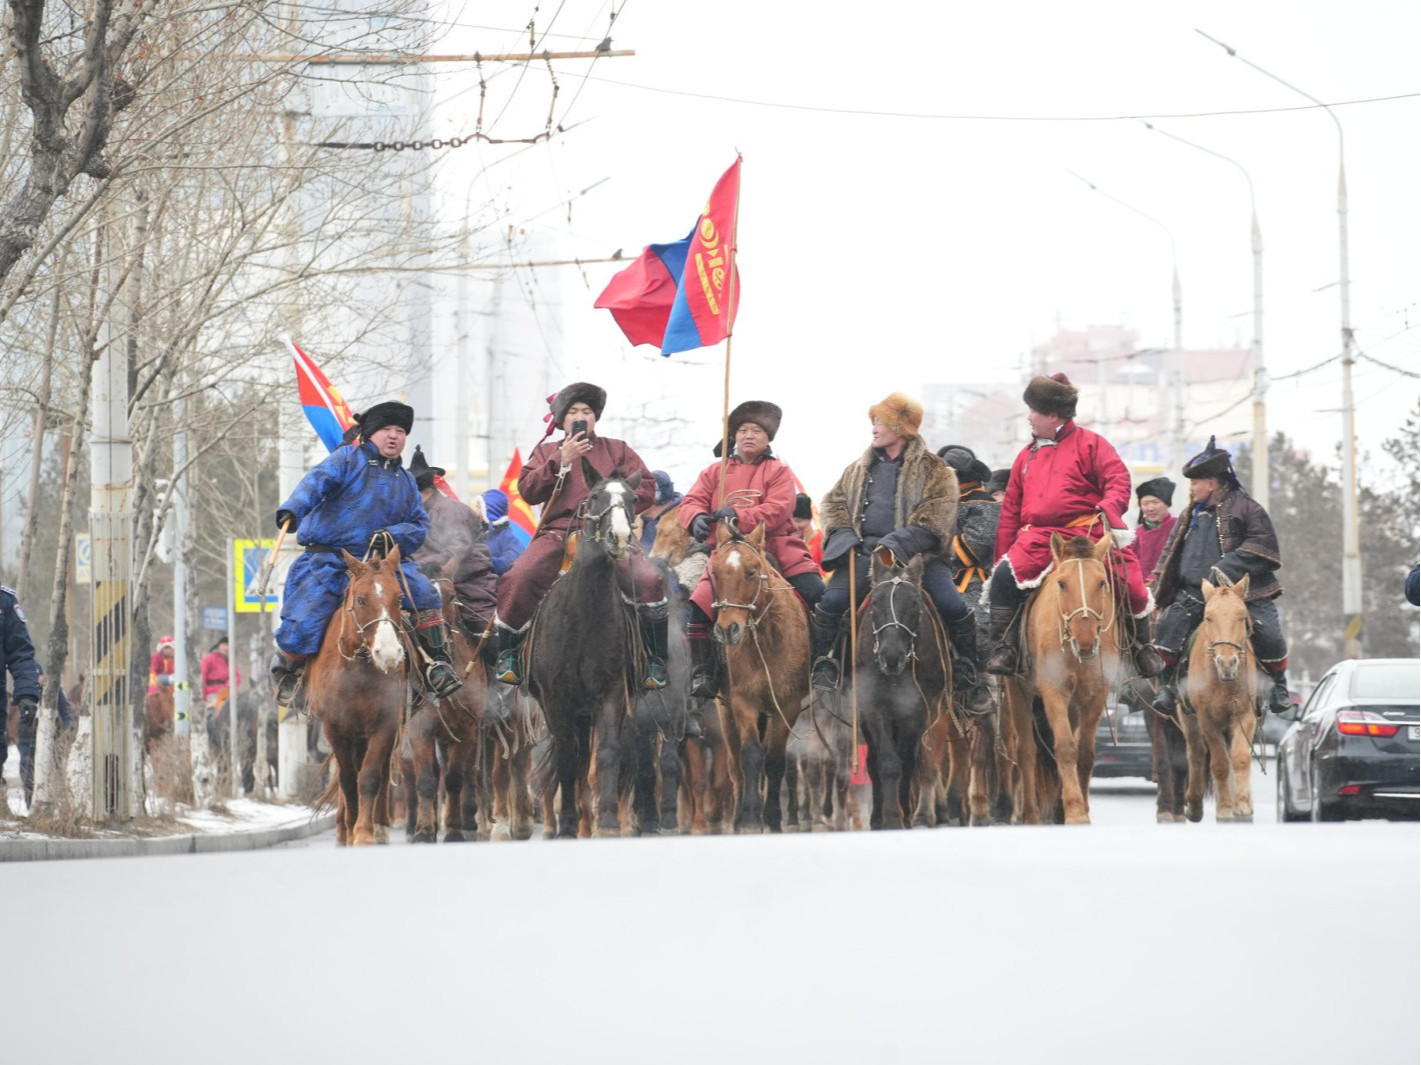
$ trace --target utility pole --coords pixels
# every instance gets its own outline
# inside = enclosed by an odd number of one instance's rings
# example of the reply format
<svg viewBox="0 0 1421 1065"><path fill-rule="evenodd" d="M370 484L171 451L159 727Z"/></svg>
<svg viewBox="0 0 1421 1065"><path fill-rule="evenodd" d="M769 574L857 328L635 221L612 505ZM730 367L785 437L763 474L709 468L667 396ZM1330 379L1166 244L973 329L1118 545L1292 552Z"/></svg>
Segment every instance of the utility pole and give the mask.
<svg viewBox="0 0 1421 1065"><path fill-rule="evenodd" d="M128 431L128 362L115 316L119 307L112 303L105 313L100 354L93 367L90 530L92 549L94 650L91 677L93 744L92 808L95 821L128 821L135 815L133 768L138 756L128 697L130 657L130 587L132 568L132 446ZM103 237L105 292L112 294L122 272L114 261L115 243L111 223Z"/></svg>
<svg viewBox="0 0 1421 1065"><path fill-rule="evenodd" d="M1321 100L1238 54L1236 50L1200 30L1195 31L1224 50L1227 54L1323 109L1334 124L1338 139L1338 175L1337 194L1340 318L1342 374L1342 414L1343 418L1342 459L1343 546L1342 563L1345 655L1359 658L1363 652L1362 580L1359 547L1359 516L1355 445L1355 406L1352 377L1355 360L1354 339L1350 319L1350 280L1348 234L1348 201L1345 168L1345 141L1343 129L1333 109Z"/></svg>
<svg viewBox="0 0 1421 1065"><path fill-rule="evenodd" d="M179 395L174 408L173 470L174 474L173 513L173 628L175 645L174 666L174 684L175 736L189 736L191 689L189 679L187 605L187 569L184 556L187 526L186 495L187 478L185 470L187 463L185 424L186 399Z"/></svg>

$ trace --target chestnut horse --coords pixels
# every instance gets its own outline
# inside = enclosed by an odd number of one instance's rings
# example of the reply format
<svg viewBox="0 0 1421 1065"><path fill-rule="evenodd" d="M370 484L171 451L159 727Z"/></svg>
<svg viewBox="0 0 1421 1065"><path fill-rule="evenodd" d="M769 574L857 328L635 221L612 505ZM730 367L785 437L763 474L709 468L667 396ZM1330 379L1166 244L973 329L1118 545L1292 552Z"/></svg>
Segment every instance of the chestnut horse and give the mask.
<svg viewBox="0 0 1421 1065"><path fill-rule="evenodd" d="M337 767L337 845L364 845L388 840L387 799L391 765L405 701L408 657L401 631L401 604L400 555L397 546L384 558L363 562L342 550L349 578L343 602L329 622L319 651L306 670L307 704L312 715L320 721Z"/></svg>
<svg viewBox="0 0 1421 1065"><path fill-rule="evenodd" d="M1119 667L1121 636L1117 601L1108 566L1112 540L1107 536L1096 542L1080 536L1066 540L1054 532L1050 543L1054 562L1025 606L1023 661L1030 664L1031 675L1003 679L1004 712L1010 719L1019 789L1017 816L1022 824L1040 824L1039 785L1053 789L1057 774L1066 824L1089 824L1089 785L1094 762L1096 730ZM1055 763L1038 776L1038 754L1034 700L1041 699Z"/></svg>
<svg viewBox="0 0 1421 1065"><path fill-rule="evenodd" d="M1186 813L1190 821L1200 822L1207 773L1212 772L1216 796L1216 821L1253 821L1251 786L1251 746L1257 726L1258 691L1257 662L1251 643L1251 623L1245 602L1250 578L1246 575L1235 585L1200 582L1205 602L1202 622L1190 644L1186 696L1191 713L1181 714L1190 767L1185 794Z"/></svg>
<svg viewBox="0 0 1421 1065"><path fill-rule="evenodd" d="M717 545L711 563L717 610L713 637L724 649L726 682L719 704L738 808L737 829L742 832L781 831L780 791L785 771L785 749L788 736L809 694L809 632L803 601L774 567L764 550L765 528L763 523L745 537L723 522L717 526Z"/></svg>

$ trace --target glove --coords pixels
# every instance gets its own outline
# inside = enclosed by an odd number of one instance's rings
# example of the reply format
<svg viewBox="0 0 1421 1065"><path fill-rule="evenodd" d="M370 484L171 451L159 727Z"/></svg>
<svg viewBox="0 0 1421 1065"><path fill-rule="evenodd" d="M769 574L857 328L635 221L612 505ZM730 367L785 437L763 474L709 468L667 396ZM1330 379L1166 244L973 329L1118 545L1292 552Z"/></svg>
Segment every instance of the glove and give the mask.
<svg viewBox="0 0 1421 1065"><path fill-rule="evenodd" d="M712 519L709 514L699 514L692 520L691 529L692 536L698 541L704 542L708 537L711 529Z"/></svg>
<svg viewBox="0 0 1421 1065"><path fill-rule="evenodd" d="M737 513L734 507L725 506L714 511L711 516L714 521L728 521L733 525L737 522Z"/></svg>
<svg viewBox="0 0 1421 1065"><path fill-rule="evenodd" d="M284 528L290 526L293 532L297 521L295 514L289 510L282 509L277 511L276 518L278 529Z"/></svg>
<svg viewBox="0 0 1421 1065"><path fill-rule="evenodd" d="M396 546L395 538L388 530L380 529L371 536L370 547L375 557L387 558Z"/></svg>
<svg viewBox="0 0 1421 1065"><path fill-rule="evenodd" d="M931 552L937 548L939 541L937 536L929 530L919 525L910 525L903 528L894 530L882 537L878 546L890 550L899 561L905 563L911 560L915 555Z"/></svg>
<svg viewBox="0 0 1421 1065"><path fill-rule="evenodd" d="M25 696L17 699L16 704L18 712L18 725L21 732L32 732L37 721L38 705L36 700L30 696Z"/></svg>

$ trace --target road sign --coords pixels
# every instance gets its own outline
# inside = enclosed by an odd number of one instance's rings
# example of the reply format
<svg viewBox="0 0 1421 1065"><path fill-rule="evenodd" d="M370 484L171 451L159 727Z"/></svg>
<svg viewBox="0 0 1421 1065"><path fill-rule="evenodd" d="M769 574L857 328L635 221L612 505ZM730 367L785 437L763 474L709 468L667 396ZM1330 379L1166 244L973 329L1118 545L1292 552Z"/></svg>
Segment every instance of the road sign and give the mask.
<svg viewBox="0 0 1421 1065"><path fill-rule="evenodd" d="M257 579L266 554L276 545L274 539L251 540L238 539L233 541L234 557L233 561L234 601L236 613L269 612L277 602L279 597L273 593L259 598L250 590Z"/></svg>
<svg viewBox="0 0 1421 1065"><path fill-rule="evenodd" d="M202 625L204 629L225 633L228 628L228 614L225 607L217 606L202 606Z"/></svg>
<svg viewBox="0 0 1421 1065"><path fill-rule="evenodd" d="M88 533L80 533L75 535L75 549L76 583L85 584L92 582L92 542Z"/></svg>

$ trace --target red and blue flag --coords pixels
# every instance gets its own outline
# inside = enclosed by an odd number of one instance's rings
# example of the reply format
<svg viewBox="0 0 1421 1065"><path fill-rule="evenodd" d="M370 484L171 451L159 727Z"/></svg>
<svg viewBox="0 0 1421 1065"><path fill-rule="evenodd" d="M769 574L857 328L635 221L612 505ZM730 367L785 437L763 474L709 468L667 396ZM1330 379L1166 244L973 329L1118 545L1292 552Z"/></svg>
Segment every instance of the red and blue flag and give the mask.
<svg viewBox="0 0 1421 1065"><path fill-rule="evenodd" d="M716 184L692 232L685 238L674 243L648 245L638 259L614 276L593 306L609 310L631 344L658 344L663 355L711 346L730 336L739 301L739 283L735 244L741 161L739 157Z"/></svg>
<svg viewBox="0 0 1421 1065"><path fill-rule="evenodd" d="M307 418L328 450L333 451L341 444L345 430L355 424L355 419L346 401L311 358L289 339L285 339L295 362L300 400Z"/></svg>

